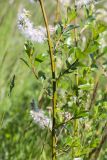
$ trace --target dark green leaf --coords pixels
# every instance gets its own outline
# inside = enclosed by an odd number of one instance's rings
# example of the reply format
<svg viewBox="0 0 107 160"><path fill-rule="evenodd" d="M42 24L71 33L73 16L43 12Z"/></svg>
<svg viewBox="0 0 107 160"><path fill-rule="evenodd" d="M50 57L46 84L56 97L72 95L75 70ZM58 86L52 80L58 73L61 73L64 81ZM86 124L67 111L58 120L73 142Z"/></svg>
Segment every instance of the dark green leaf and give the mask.
<svg viewBox="0 0 107 160"><path fill-rule="evenodd" d="M25 50L26 54L27 52L28 57L32 56L34 53L34 47L31 41L27 41L24 46Z"/></svg>
<svg viewBox="0 0 107 160"><path fill-rule="evenodd" d="M38 63L42 63L44 61L42 59L36 58L35 57L35 61L40 62Z"/></svg>
<svg viewBox="0 0 107 160"><path fill-rule="evenodd" d="M25 59L21 58L20 59L30 68L29 64L28 63Z"/></svg>
<svg viewBox="0 0 107 160"><path fill-rule="evenodd" d="M43 71L39 71L38 73L38 77L41 78L46 79L45 73Z"/></svg>

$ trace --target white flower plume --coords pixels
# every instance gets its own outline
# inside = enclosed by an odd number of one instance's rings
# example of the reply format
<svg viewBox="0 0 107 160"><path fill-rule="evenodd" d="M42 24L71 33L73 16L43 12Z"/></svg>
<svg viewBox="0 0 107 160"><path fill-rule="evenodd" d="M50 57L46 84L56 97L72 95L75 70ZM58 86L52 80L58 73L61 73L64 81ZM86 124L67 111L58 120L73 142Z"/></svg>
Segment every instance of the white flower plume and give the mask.
<svg viewBox="0 0 107 160"><path fill-rule="evenodd" d="M18 27L21 33L28 39L34 42L42 43L47 39L47 35L46 30L44 27L40 26L34 28L33 23L30 21L29 16L29 11L28 11L24 9L20 11L18 15ZM55 31L54 27L50 26L49 26L51 34Z"/></svg>
<svg viewBox="0 0 107 160"><path fill-rule="evenodd" d="M34 3L34 0L29 0L30 3Z"/></svg>
<svg viewBox="0 0 107 160"><path fill-rule="evenodd" d="M82 7L84 5L88 5L93 2L95 1L93 0L76 0L76 6L78 7Z"/></svg>
<svg viewBox="0 0 107 160"><path fill-rule="evenodd" d="M82 158L74 158L74 160L82 160Z"/></svg>
<svg viewBox="0 0 107 160"><path fill-rule="evenodd" d="M46 116L43 110L39 109L37 111L31 110L30 113L36 124L37 124L43 129L46 127L50 129L51 131L52 129L52 123L51 119Z"/></svg>
<svg viewBox="0 0 107 160"><path fill-rule="evenodd" d="M60 3L65 6L65 5L69 5L71 1L72 0L60 0Z"/></svg>

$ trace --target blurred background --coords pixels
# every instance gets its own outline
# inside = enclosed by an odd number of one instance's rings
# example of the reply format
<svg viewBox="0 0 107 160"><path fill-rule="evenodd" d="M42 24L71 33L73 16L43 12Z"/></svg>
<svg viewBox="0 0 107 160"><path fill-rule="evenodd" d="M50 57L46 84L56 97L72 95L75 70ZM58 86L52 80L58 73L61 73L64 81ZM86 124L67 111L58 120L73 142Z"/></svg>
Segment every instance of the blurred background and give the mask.
<svg viewBox="0 0 107 160"><path fill-rule="evenodd" d="M36 25L43 25L43 20L39 5L39 4L30 3L30 1L24 0L0 0L0 160L33 160L33 159L37 160L41 159L42 160L46 160L50 159L50 142L46 142L42 156L41 154L42 150L41 149L43 146L47 132L41 130L33 123L29 113L30 107L30 103L33 99L37 100L39 95L38 90L40 89L39 84L32 73L27 67L21 60L20 58L23 58L24 52L24 44L25 40L23 36L19 32L17 26L17 15L20 8L23 7L27 9L31 12L31 18ZM98 10L98 18L104 21L104 23L107 23L107 4L106 0L102 0L97 6ZM47 13L51 24L54 22L55 8L55 3L50 0L46 0L45 3L47 9ZM37 53L48 51L46 45L42 45L37 44L35 47ZM10 95L10 88L12 85L12 81L15 74L15 81L13 89Z"/></svg>
<svg viewBox="0 0 107 160"><path fill-rule="evenodd" d="M24 45L25 39L20 33L17 27L17 18L18 12L21 7L28 9L31 13L31 18L36 25L43 25L43 20L39 5L39 3L35 4L25 0L0 0L0 11L1 9L0 18L0 160L21 160L40 159L40 155L47 131L43 131L38 128L34 123L30 124L32 119L30 115L30 102L34 99L38 99L38 90L40 89L37 81L32 73L29 69L21 60L25 55L24 50ZM47 48L39 44L35 46L37 53L44 52L48 49ZM48 143L45 147L47 151L47 155L43 152L41 159L45 159L47 160L50 155L49 150L50 146L49 148ZM48 6L48 15L52 15L53 7L50 2L46 2L46 6ZM11 83L13 79L14 75L15 75L14 87L10 96L10 91ZM43 141L40 140L43 139Z"/></svg>

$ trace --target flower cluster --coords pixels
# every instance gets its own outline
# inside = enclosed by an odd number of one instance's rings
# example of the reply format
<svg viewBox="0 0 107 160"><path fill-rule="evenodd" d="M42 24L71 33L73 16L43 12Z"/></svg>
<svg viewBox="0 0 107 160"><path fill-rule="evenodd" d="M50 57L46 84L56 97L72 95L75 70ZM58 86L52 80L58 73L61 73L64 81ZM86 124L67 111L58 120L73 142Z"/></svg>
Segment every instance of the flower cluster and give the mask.
<svg viewBox="0 0 107 160"><path fill-rule="evenodd" d="M14 0L9 0L9 4L12 5L14 2Z"/></svg>
<svg viewBox="0 0 107 160"><path fill-rule="evenodd" d="M24 9L20 12L19 11L18 18L18 27L22 34L28 39L34 42L43 43L46 39L46 30L45 28L41 26L34 28L33 24L29 19L29 12Z"/></svg>
<svg viewBox="0 0 107 160"><path fill-rule="evenodd" d="M30 113L36 124L37 124L43 129L46 127L50 129L51 131L52 129L52 124L51 119L48 118L45 114L43 110L39 109L38 110L38 111L31 110Z"/></svg>
<svg viewBox="0 0 107 160"><path fill-rule="evenodd" d="M30 3L34 3L34 0L29 0Z"/></svg>
<svg viewBox="0 0 107 160"><path fill-rule="evenodd" d="M82 158L74 158L74 160L82 160Z"/></svg>
<svg viewBox="0 0 107 160"><path fill-rule="evenodd" d="M83 6L83 5L87 5L95 1L93 0L75 0L75 5L79 8ZM63 6L67 6L71 4L70 3L73 1L71 0L60 0L60 2Z"/></svg>
<svg viewBox="0 0 107 160"><path fill-rule="evenodd" d="M83 5L87 5L95 1L91 0L76 0L76 6L79 8L83 6Z"/></svg>
<svg viewBox="0 0 107 160"><path fill-rule="evenodd" d="M30 3L38 2L40 0L29 0Z"/></svg>
<svg viewBox="0 0 107 160"><path fill-rule="evenodd" d="M72 0L60 0L60 3L65 6L65 5L69 5L71 1Z"/></svg>
<svg viewBox="0 0 107 160"><path fill-rule="evenodd" d="M34 27L32 22L30 21L29 16L30 14L28 13L30 12L24 9L20 11L18 15L18 27L21 33L28 39L34 42L43 43L46 39L47 41L47 35L46 28L41 26L35 27ZM52 35L55 30L55 28L51 26L49 26L49 28Z"/></svg>

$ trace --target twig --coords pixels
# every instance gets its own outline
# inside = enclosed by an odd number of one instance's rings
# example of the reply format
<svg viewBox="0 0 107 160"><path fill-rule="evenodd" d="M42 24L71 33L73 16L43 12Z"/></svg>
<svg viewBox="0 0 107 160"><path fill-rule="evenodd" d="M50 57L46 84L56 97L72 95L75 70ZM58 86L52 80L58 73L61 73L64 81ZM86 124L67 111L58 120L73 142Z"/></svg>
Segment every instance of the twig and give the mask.
<svg viewBox="0 0 107 160"><path fill-rule="evenodd" d="M107 140L107 132L102 138L98 148L96 150L94 158L95 156L95 160L97 160L101 151L101 150L103 146Z"/></svg>
<svg viewBox="0 0 107 160"><path fill-rule="evenodd" d="M68 123L72 120L78 119L82 117L80 116L76 117L72 117L69 119L61 123L55 127L56 129Z"/></svg>
<svg viewBox="0 0 107 160"><path fill-rule="evenodd" d="M75 62L74 62L66 69L61 73L61 71L57 79L57 81L63 76L68 73L72 73L73 69L74 70L76 64L79 63L78 59L76 59ZM71 69L72 71L70 71Z"/></svg>
<svg viewBox="0 0 107 160"><path fill-rule="evenodd" d="M97 81L94 88L92 95L91 100L89 107L89 111L91 109L96 97L97 92L98 88L98 83L99 85L98 79Z"/></svg>
<svg viewBox="0 0 107 160"><path fill-rule="evenodd" d="M0 130L2 127L3 123L6 112L3 112L0 124Z"/></svg>
<svg viewBox="0 0 107 160"><path fill-rule="evenodd" d="M36 73L34 64L32 62L32 56L30 56L29 59L30 59L31 69L36 79L38 79L38 75Z"/></svg>
<svg viewBox="0 0 107 160"><path fill-rule="evenodd" d="M94 148L94 149L92 149L92 151L89 153L88 160L91 159L91 156L93 160L97 160L99 156L99 154L100 154L101 150L103 147L107 140L107 123L105 124L104 135L103 135L99 144L98 147ZM93 155L94 155L94 156ZM93 156L93 157L92 156Z"/></svg>

